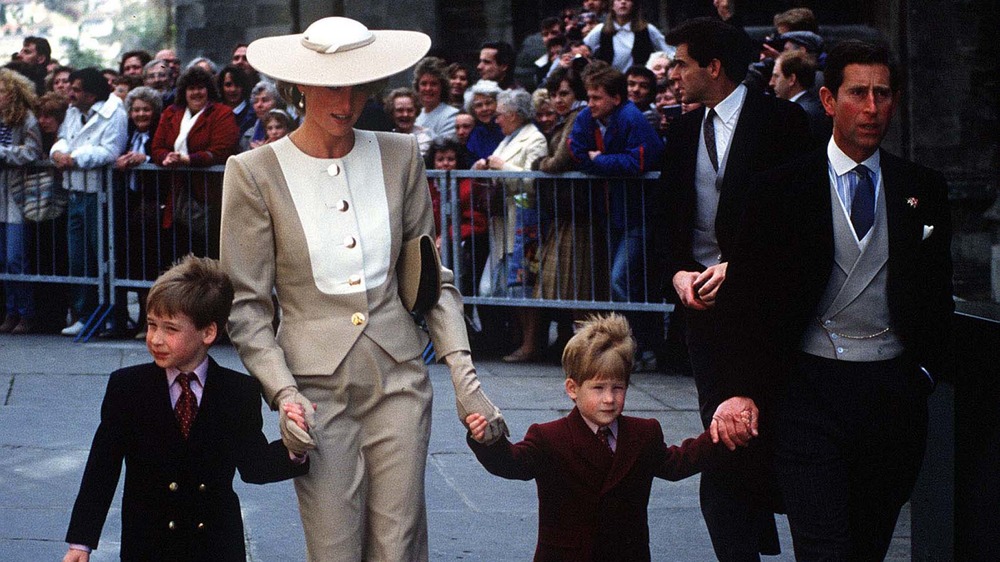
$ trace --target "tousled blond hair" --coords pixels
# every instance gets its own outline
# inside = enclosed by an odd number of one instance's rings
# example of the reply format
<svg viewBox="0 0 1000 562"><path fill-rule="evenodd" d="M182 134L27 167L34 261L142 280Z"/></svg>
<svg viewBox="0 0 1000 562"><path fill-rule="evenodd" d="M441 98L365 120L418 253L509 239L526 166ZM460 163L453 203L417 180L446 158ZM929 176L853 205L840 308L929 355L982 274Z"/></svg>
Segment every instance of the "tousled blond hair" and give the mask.
<svg viewBox="0 0 1000 562"><path fill-rule="evenodd" d="M606 315L592 316L578 325L578 331L568 342L563 352L562 363L566 378L571 379L579 385L590 379L607 379L624 381L627 385L632 370L636 345L630 326L624 317L614 312Z"/></svg>

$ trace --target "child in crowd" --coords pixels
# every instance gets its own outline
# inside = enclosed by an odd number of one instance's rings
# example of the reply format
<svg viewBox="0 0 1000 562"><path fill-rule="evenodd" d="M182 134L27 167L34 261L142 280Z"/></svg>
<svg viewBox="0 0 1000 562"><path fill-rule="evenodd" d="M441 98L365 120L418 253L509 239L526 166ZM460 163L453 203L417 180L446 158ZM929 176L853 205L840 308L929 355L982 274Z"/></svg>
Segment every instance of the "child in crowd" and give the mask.
<svg viewBox="0 0 1000 562"><path fill-rule="evenodd" d="M272 143L288 135L294 128L294 122L288 113L281 109L270 109L263 122L265 129L266 139L265 143Z"/></svg>
<svg viewBox="0 0 1000 562"><path fill-rule="evenodd" d="M647 508L653 476L675 481L694 475L726 453L723 445L714 445L708 431L677 446L666 446L659 421L622 415L636 347L628 323L621 315L612 314L586 320L567 344L562 355L566 392L576 405L567 417L530 427L523 442L512 444L504 437L490 446L481 445L486 420L474 413L465 420L471 431L467 442L487 471L507 479L536 480L539 502L539 531L534 560L562 560L585 561L622 560L650 560Z"/></svg>
<svg viewBox="0 0 1000 562"><path fill-rule="evenodd" d="M298 476L308 472L308 459L290 454L280 440L269 443L261 431L260 385L254 378L220 367L207 352L227 322L233 298L233 285L215 260L188 256L157 279L147 300L147 348L155 361L111 373L101 410L101 421L95 435L66 537L70 547L63 561L88 561L91 550L96 549L119 478L123 459L127 465L121 512L122 520L121 553L122 560L179 560L246 561L240 503L231 485L236 468L245 482L262 484Z"/></svg>

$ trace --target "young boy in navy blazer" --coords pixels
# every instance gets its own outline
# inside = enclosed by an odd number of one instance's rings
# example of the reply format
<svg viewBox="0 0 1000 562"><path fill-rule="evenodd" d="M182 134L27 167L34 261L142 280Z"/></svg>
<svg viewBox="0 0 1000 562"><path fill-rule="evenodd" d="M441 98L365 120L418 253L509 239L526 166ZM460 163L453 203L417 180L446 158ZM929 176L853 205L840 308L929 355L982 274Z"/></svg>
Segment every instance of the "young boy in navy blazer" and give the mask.
<svg viewBox="0 0 1000 562"><path fill-rule="evenodd" d="M147 347L155 362L122 369L111 374L101 410L101 422L96 432L66 537L70 547L63 561L88 561L91 550L96 548L120 475L123 459L126 467L122 512L121 560L246 561L240 503L231 486L236 468L245 482L261 484L287 479L308 472L308 460L289 453L280 440L269 443L262 432L260 387L255 379L221 367L206 354L227 321L233 297L233 286L215 260L188 256L156 280L147 299Z"/></svg>
<svg viewBox="0 0 1000 562"><path fill-rule="evenodd" d="M666 446L658 421L622 415L635 349L631 331L623 316L612 314L587 320L568 343L562 356L566 392L577 405L568 416L551 422L531 425L523 442L512 444L504 437L490 446L481 445L486 420L475 413L465 420L471 431L467 442L487 471L507 479L536 480L539 499L539 529L534 561L641 561L650 559L647 507L653 477L676 481L695 474L725 452L721 445L715 445L708 431L678 446Z"/></svg>

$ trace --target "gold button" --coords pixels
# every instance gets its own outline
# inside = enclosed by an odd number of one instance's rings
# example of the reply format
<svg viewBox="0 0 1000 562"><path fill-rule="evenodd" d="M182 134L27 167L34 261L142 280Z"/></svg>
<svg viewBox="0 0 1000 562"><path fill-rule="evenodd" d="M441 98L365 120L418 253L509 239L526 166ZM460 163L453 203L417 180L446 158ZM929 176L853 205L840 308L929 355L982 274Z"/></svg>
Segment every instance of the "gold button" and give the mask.
<svg viewBox="0 0 1000 562"><path fill-rule="evenodd" d="M199 492L205 492L206 490L207 489L205 484L200 484L198 487Z"/></svg>
<svg viewBox="0 0 1000 562"><path fill-rule="evenodd" d="M171 492L175 492L179 489L179 485L175 482L171 482L168 486L168 488Z"/></svg>
<svg viewBox="0 0 1000 562"><path fill-rule="evenodd" d="M348 202L345 200L341 200L338 204L338 210L342 212L346 212L348 210L349 206Z"/></svg>
<svg viewBox="0 0 1000 562"><path fill-rule="evenodd" d="M174 521L170 521L168 524L168 529L172 531L176 529L176 525Z"/></svg>
<svg viewBox="0 0 1000 562"><path fill-rule="evenodd" d="M347 248L353 248L357 245L357 240L353 236L349 236L344 239L344 246Z"/></svg>
<svg viewBox="0 0 1000 562"><path fill-rule="evenodd" d="M340 174L341 169L339 165L340 164L334 163L329 166L327 171L330 176L336 176Z"/></svg>
<svg viewBox="0 0 1000 562"><path fill-rule="evenodd" d="M361 276L356 274L355 275L351 275L348 279L348 284L352 286L360 285L361 281Z"/></svg>
<svg viewBox="0 0 1000 562"><path fill-rule="evenodd" d="M365 315L361 313L354 313L351 319L352 323L356 326L363 324L365 321Z"/></svg>
<svg viewBox="0 0 1000 562"><path fill-rule="evenodd" d="M204 523L200 522L197 525L197 529L200 530L204 530L205 526Z"/></svg>

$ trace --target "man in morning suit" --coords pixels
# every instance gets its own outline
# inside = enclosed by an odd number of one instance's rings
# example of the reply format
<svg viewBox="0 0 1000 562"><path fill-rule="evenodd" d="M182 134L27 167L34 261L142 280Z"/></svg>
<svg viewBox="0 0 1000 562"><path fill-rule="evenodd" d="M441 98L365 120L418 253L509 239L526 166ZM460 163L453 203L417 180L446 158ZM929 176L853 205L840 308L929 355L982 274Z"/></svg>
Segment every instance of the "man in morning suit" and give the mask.
<svg viewBox="0 0 1000 562"><path fill-rule="evenodd" d="M945 180L940 174L880 150L895 105L899 78L886 47L846 40L830 51L820 96L827 113L833 117L833 136L826 146L763 177L750 199L730 261L727 279L718 296L727 335L719 378L726 395L776 405L771 414L761 405L761 417L776 417L775 467L787 510L797 560L883 560L901 508L910 495L923 458L927 427L927 396L946 363L950 320L953 310L950 251L951 229Z"/></svg>
<svg viewBox="0 0 1000 562"><path fill-rule="evenodd" d="M824 145L828 142L832 129L832 123L814 89L817 65L812 55L799 51L785 51L775 61L774 68L770 79L769 86L778 98L795 102L803 108L808 117L810 129L817 146Z"/></svg>
<svg viewBox="0 0 1000 562"><path fill-rule="evenodd" d="M755 174L774 167L807 149L811 145L806 117L799 106L749 89L742 83L751 55L743 32L716 19L698 18L679 26L666 35L669 44L678 46L669 77L675 83L683 104L701 102L704 108L681 115L670 127L661 174L665 219L652 222L663 225L656 242L660 247L666 240L666 283L671 281L675 296L682 306L687 324L687 344L698 394L702 420L706 428L713 426L713 414L724 398L714 375L720 342L718 313L715 306L716 291L726 278L727 260L739 216L745 204L750 180ZM766 431L762 439L741 450L725 466L702 472L700 493L701 507L717 557L723 561L759 561L759 555L780 553L773 512L775 502L769 489L769 457Z"/></svg>
<svg viewBox="0 0 1000 562"><path fill-rule="evenodd" d="M214 260L189 256L158 279L149 292L147 346L155 362L122 369L111 374L101 410L101 421L95 435L66 537L70 546L63 562L86 562L97 545L125 461L126 469L122 509L120 559L139 561L246 561L241 506L231 484L237 467L245 482L261 484L298 476L308 472L308 460L290 453L280 440L269 444L262 432L260 385L255 379L220 366L206 354L228 317L234 293L230 281Z"/></svg>

